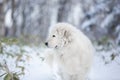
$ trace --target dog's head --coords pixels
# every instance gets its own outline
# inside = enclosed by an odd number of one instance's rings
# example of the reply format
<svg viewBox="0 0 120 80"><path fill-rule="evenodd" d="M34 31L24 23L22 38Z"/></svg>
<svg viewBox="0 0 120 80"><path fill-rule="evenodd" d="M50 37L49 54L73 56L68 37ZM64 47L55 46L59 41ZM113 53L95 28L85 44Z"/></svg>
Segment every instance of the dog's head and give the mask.
<svg viewBox="0 0 120 80"><path fill-rule="evenodd" d="M67 26L71 26L71 25L64 23L59 23L54 26L55 27L50 28L50 29L47 40L45 44L47 46L51 48L56 48L57 49L62 48L66 46L70 43L71 43L72 39L71 35L72 37L72 35L69 27Z"/></svg>

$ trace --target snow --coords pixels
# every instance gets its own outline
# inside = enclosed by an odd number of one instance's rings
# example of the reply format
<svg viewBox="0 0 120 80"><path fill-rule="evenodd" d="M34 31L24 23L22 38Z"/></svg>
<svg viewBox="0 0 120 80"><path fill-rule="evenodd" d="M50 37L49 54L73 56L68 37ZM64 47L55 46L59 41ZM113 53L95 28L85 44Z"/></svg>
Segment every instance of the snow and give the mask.
<svg viewBox="0 0 120 80"><path fill-rule="evenodd" d="M94 19L92 19L88 21L85 21L81 27L83 30L87 28L92 24L93 24L98 20ZM89 29L88 31L90 31Z"/></svg>
<svg viewBox="0 0 120 80"><path fill-rule="evenodd" d="M58 12L59 6L57 2L57 0L53 0L53 4L51 5L54 5L50 8L51 10L51 19L53 20L50 20L50 24L51 22L50 26L53 26L56 22L57 24ZM53 10L53 8L54 8L54 9Z"/></svg>
<svg viewBox="0 0 120 80"><path fill-rule="evenodd" d="M32 55L32 59L30 61L29 66L25 67L27 68L25 75L26 76L23 76L22 80L39 80L37 79L42 80L52 80L52 76L51 78L52 75L50 70L48 66L46 65L48 64L41 64L40 61L41 63L40 59L40 57L39 59L36 55Z"/></svg>
<svg viewBox="0 0 120 80"><path fill-rule="evenodd" d="M108 64L105 64L102 59L98 56L95 56L94 63L93 65L90 73L89 76L91 79L89 80L120 80L120 75L119 77L120 71L120 65L114 61Z"/></svg>
<svg viewBox="0 0 120 80"><path fill-rule="evenodd" d="M103 20L103 24L102 22L101 26L103 28L107 27L111 24L113 23L111 23L113 19L114 21L114 14L110 14Z"/></svg>
<svg viewBox="0 0 120 80"><path fill-rule="evenodd" d="M91 72L90 71L89 76L90 80L120 80L120 75L119 77L120 71L120 65L114 61L108 64L105 64L101 58L102 57L96 56L95 55L94 63L92 67ZM23 76L26 77L22 79L25 80L39 80L37 79L42 80L52 80L51 70L49 69L48 65L42 64L41 65L39 59L35 59L36 58L34 55L34 60L33 58L30 62L31 63L29 67L27 68L29 71L29 75ZM118 63L120 60L120 58L119 60Z"/></svg>
<svg viewBox="0 0 120 80"><path fill-rule="evenodd" d="M33 10L34 10L31 15L31 18L34 19L36 18L33 18L39 14L39 5L35 5Z"/></svg>
<svg viewBox="0 0 120 80"><path fill-rule="evenodd" d="M5 27L11 28L13 23L12 20L12 16L11 18L12 12L12 11L13 10L9 9L6 14L5 17Z"/></svg>
<svg viewBox="0 0 120 80"><path fill-rule="evenodd" d="M6 46L5 50L6 49L8 51L12 51L12 53L17 52L15 51L16 49L19 54L20 47L23 51L24 49L24 54L23 58L25 61L25 63L20 65L24 65L25 67L25 75L24 75L20 77L21 79L19 80L53 80L54 76L53 77L53 73L49 67L45 62L41 60L40 56L45 53L46 49L38 47L25 46L21 47L16 45L11 45L13 46ZM120 80L120 75L119 77L120 71L120 63L119 65L120 60L119 56L114 59L116 60L109 62L111 63L105 64L105 63L101 56L102 53L105 57L105 59L109 61L110 60L109 57L111 54L110 52L100 51L102 52L97 52L94 56L94 61L92 67L88 76L89 80ZM15 71L20 71L16 69L13 64L15 59L9 58L9 59L7 58L8 63L11 64L8 66L11 66L12 71L17 70ZM2 60L5 56L0 55L0 62L2 62ZM29 59L25 56L28 55L30 56ZM1 80L2 80L1 76L0 79Z"/></svg>
<svg viewBox="0 0 120 80"><path fill-rule="evenodd" d="M80 21L84 18L85 14L83 12L80 4L78 2L76 5L72 7L70 14L68 15L69 17L68 18L68 22L72 23L76 26L79 26L80 22L78 21Z"/></svg>
<svg viewBox="0 0 120 80"><path fill-rule="evenodd" d="M116 29L116 33L115 31L116 35L118 32L118 38L117 36L116 43L119 44L120 42L120 25L118 25Z"/></svg>

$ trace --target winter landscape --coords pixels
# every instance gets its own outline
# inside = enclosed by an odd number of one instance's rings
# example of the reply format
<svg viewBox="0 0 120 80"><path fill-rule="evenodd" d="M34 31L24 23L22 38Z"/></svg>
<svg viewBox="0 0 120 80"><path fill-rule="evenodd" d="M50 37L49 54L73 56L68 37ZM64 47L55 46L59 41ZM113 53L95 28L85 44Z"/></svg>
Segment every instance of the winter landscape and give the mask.
<svg viewBox="0 0 120 80"><path fill-rule="evenodd" d="M53 73L49 67L44 61L44 54L47 50L46 46L44 44L48 31L49 27L57 23L58 22L66 22L71 24L82 30L91 40L94 46L96 51L94 55L94 59L93 64L90 71L88 75L88 80L120 80L120 0L49 0L15 0L0 0L0 80L54 80L53 77Z"/></svg>

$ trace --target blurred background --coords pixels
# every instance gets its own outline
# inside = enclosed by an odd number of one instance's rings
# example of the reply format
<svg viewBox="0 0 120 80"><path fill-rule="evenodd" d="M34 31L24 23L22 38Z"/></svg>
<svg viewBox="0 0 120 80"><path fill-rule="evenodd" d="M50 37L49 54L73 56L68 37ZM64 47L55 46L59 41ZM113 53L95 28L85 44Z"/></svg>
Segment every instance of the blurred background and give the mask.
<svg viewBox="0 0 120 80"><path fill-rule="evenodd" d="M49 27L59 22L66 22L71 24L82 30L92 41L94 45L97 52L96 54L102 61L99 62L98 57L97 59L98 63L110 64L109 65L109 66L105 68L109 70L105 72L107 76L107 77L113 75L114 74L113 78L108 79L111 80L120 80L120 77L115 74L119 73L120 74L120 25L120 0L0 0L0 54L0 76L0 80L11 80L12 77L14 77L17 79L24 80L46 80L48 79L39 78L35 77L35 79L33 78L34 77L28 79L24 78L17 78L24 74L25 76L25 70L29 68L24 69L26 68L25 63L27 64L32 62L28 62L31 58L32 60L31 55L37 55L36 57L38 57L38 61L35 65L39 63L40 59L42 58L38 56L39 55L45 51L41 48L41 44L44 43ZM97 71L101 73L103 69L104 72L105 64L104 67L101 68L97 66L98 67L94 67L93 74ZM11 70L10 66L11 62L8 61L13 61L12 63L14 62L15 69ZM98 78L95 80L108 80L107 78L102 77L104 78L102 79L98 79ZM26 43L31 44L38 44L33 46L29 45L26 45ZM15 68L20 68L20 71L16 72ZM24 65L18 65L19 61L21 64L21 60ZM30 73L35 73L34 69L33 72L29 73L33 76L34 75ZM111 64L112 66L113 67L108 68ZM109 71L113 70L113 73L109 72ZM18 72L22 73L19 76ZM112 73L109 75L107 75L108 73ZM43 70L42 74L44 72L44 68ZM45 46L43 45L42 45L43 48ZM95 66L96 64L97 62L95 62ZM101 69L98 71L97 69ZM11 76L11 74L13 75L15 76ZM101 66L101 64L98 65ZM34 53L32 54L29 53ZM36 58L35 59L37 62Z"/></svg>
<svg viewBox="0 0 120 80"><path fill-rule="evenodd" d="M113 40L117 43L119 44L120 24L120 1L118 0L50 0L52 1L44 0L0 0L0 36L3 37L10 37L23 38L32 40L34 36L34 42L38 41L42 41L45 40L48 28L58 22L66 22L70 23L74 25L85 32L91 39L92 40L98 40L98 41L105 37L109 38Z"/></svg>

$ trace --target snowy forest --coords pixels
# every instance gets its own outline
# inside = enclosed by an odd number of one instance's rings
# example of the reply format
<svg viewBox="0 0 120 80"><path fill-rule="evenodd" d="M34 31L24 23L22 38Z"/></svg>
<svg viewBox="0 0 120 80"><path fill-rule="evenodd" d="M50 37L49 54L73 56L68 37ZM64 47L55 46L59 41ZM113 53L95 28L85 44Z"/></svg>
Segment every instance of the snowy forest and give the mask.
<svg viewBox="0 0 120 80"><path fill-rule="evenodd" d="M52 75L48 67L43 61L44 59L40 56L45 52L44 50L45 46L43 44L46 38L48 31L49 27L59 22L66 22L71 24L75 26L79 29L83 31L90 39L93 43L96 50L95 59L91 72L89 75L89 80L120 80L120 75L119 77L120 71L120 0L0 0L0 80L53 80Z"/></svg>

